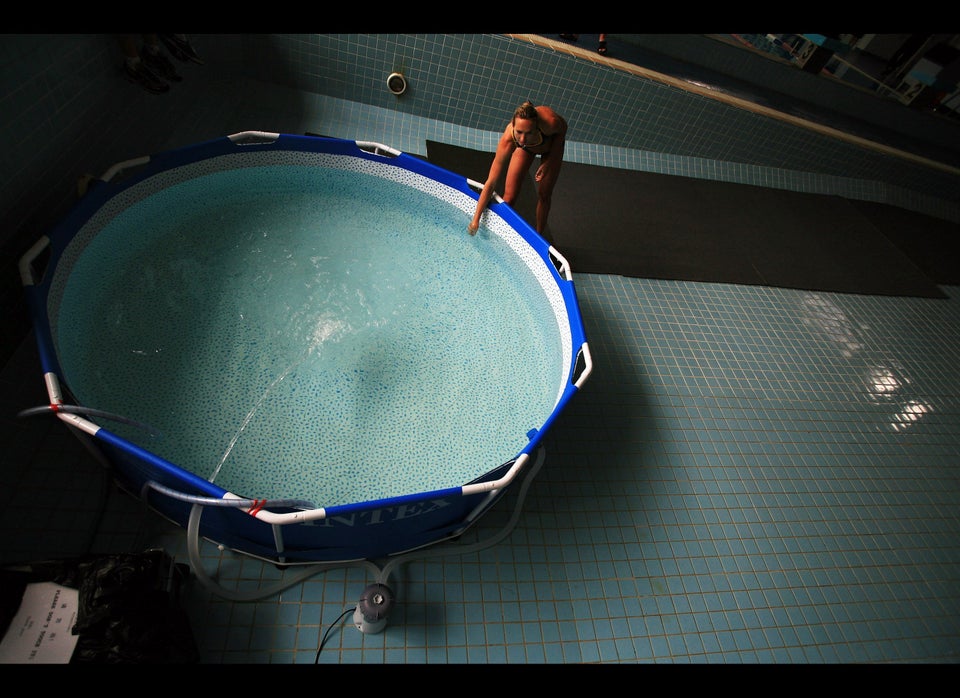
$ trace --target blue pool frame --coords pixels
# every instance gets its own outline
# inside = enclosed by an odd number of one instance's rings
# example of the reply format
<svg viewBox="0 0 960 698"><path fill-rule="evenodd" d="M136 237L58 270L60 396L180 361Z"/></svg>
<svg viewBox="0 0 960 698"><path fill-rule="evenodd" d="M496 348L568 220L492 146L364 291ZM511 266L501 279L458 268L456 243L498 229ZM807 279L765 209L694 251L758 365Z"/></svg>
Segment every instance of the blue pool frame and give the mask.
<svg viewBox="0 0 960 698"><path fill-rule="evenodd" d="M300 502L249 500L227 491L127 441L92 421L90 415L63 394L69 381L62 376L51 335L48 299L55 268L75 234L115 195L158 173L199 161L240 152L289 150L333 154L376 161L416 173L476 199L481 185L418 158L376 143L251 131L120 163L96 180L67 217L20 259L20 274L33 324L51 409L110 469L121 487L142 497L151 508L186 529L192 511L203 511L198 530L202 536L238 552L274 562L278 565L382 558L457 537L483 514L529 464L542 446L542 438L593 369L570 267L558 252L497 196L488 209L517 233L544 260L562 296L572 342L566 377L553 410L542 426L527 433L528 443L518 455L464 486L326 508L307 508Z"/></svg>

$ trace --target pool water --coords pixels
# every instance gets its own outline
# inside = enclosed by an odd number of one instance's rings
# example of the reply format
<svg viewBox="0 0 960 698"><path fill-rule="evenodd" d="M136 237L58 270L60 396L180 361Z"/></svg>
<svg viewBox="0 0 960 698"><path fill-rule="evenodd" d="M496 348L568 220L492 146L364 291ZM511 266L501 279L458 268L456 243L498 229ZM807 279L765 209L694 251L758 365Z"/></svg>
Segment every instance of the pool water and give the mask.
<svg viewBox="0 0 960 698"><path fill-rule="evenodd" d="M71 391L83 405L120 414L151 426L159 433L100 419L102 427L242 497L305 499L326 507L463 485L516 456L526 444L528 430L541 427L554 408L564 367L557 322L533 273L497 234L466 234L467 213L449 202L391 180L360 172L303 166L277 165L209 173L163 188L122 211L89 240L73 262L52 324L58 357Z"/></svg>

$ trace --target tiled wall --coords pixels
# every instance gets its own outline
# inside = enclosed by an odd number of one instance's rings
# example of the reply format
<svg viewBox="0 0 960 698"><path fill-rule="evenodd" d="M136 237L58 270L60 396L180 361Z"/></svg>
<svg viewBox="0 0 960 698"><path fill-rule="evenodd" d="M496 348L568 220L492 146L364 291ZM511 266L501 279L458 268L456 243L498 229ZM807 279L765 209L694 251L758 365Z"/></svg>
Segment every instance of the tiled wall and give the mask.
<svg viewBox="0 0 960 698"><path fill-rule="evenodd" d="M570 141L635 150L674 158L669 171L690 176L715 176L749 183L883 200L953 219L960 197L956 176L904 161L704 97L532 43L500 35L255 35L245 38L246 74L299 89L487 131L500 131L505 116L524 98L551 105L568 119ZM403 71L411 87L400 99L387 92L384 79L393 70Z"/></svg>
<svg viewBox="0 0 960 698"><path fill-rule="evenodd" d="M100 174L113 163L164 149L172 135L195 131L202 138L228 134L205 132L202 120L210 116L210 98L226 82L276 85L302 97L300 108L316 110L319 129L340 125L326 136L353 137L358 123L366 134L391 133L385 143L424 155L423 137L466 146L491 149L507 115L525 98L553 106L570 122L568 157L576 161L882 201L960 221L960 190L956 177L851 145L598 63L579 60L556 50L507 36L462 34L198 35L193 38L208 62L177 90L199 90L204 99L158 98L132 87L121 77L119 49L114 35L0 35L0 162L6 177L0 200L0 253L6 262L0 274L0 302L7 345L18 342L27 328L15 260L75 202L77 178L86 173ZM399 98L387 91L386 76L396 70L407 77L409 90ZM264 121L275 122L276 105L263 99ZM247 100L260 99L255 88L243 91Z"/></svg>

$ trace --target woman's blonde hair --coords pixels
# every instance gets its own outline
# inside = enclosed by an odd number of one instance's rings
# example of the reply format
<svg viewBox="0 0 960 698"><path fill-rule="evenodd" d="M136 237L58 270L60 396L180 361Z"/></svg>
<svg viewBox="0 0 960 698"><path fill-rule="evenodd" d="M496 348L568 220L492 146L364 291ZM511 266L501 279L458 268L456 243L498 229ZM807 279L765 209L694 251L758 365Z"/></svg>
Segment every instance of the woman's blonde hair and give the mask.
<svg viewBox="0 0 960 698"><path fill-rule="evenodd" d="M514 112L511 123L515 122L516 119L521 118L519 119L537 120L538 117L535 106L529 99L519 106Z"/></svg>

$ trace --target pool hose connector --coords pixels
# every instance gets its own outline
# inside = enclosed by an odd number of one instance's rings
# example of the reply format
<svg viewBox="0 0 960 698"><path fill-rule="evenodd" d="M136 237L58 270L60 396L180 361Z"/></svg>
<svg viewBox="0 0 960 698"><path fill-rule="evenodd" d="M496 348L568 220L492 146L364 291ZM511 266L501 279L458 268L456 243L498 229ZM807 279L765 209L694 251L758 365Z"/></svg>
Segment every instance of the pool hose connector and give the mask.
<svg viewBox="0 0 960 698"><path fill-rule="evenodd" d="M365 588L359 600L353 616L354 623L361 632L373 634L379 633L386 625L387 617L392 609L394 601L393 591L383 583L374 583Z"/></svg>

